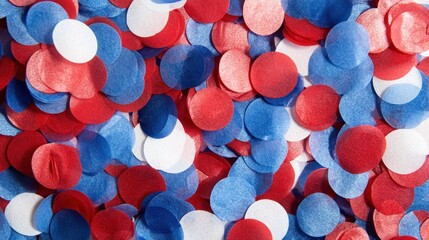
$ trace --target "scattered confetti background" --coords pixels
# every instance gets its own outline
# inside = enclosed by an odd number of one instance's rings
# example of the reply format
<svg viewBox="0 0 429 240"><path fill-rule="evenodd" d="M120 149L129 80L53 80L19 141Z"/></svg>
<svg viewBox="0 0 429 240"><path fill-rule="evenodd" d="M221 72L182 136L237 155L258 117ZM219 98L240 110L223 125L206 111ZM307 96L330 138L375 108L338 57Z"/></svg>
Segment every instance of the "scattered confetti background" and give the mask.
<svg viewBox="0 0 429 240"><path fill-rule="evenodd" d="M425 0L0 0L0 240L38 239L43 240L302 240L311 239L346 240L429 240L429 1Z"/></svg>

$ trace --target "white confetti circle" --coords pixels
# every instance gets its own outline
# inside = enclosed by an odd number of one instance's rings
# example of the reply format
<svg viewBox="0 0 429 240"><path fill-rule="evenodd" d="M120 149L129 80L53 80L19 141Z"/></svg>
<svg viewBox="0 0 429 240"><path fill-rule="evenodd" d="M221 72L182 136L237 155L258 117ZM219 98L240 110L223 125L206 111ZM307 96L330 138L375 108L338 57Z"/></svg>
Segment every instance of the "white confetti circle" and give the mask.
<svg viewBox="0 0 429 240"><path fill-rule="evenodd" d="M33 219L34 212L40 203L44 198L34 193L23 193L16 196L10 201L5 210L5 216L12 229L21 234L27 236L35 236L40 234L41 232L36 229Z"/></svg>
<svg viewBox="0 0 429 240"><path fill-rule="evenodd" d="M192 211L183 216L180 221L183 231L184 235L184 239L191 240L197 240L206 239L215 240L219 240L223 239L224 234L225 230L225 222L220 220L217 216L209 212L200 210L195 210L197 211Z"/></svg>
<svg viewBox="0 0 429 240"><path fill-rule="evenodd" d="M97 40L95 35L91 29L88 26L81 22L73 19L67 19L58 23L55 27L53 31L53 40L55 47L60 54L66 59L72 62L77 63L84 63L88 62L94 58L97 52L98 46Z"/></svg>
<svg viewBox="0 0 429 240"><path fill-rule="evenodd" d="M163 30L166 25L168 21L169 15L169 11L155 11L147 6L152 3L147 2L151 0L134 0L128 8L127 17L126 21L129 28L131 32L138 36L143 37L149 37L154 35L158 33Z"/></svg>

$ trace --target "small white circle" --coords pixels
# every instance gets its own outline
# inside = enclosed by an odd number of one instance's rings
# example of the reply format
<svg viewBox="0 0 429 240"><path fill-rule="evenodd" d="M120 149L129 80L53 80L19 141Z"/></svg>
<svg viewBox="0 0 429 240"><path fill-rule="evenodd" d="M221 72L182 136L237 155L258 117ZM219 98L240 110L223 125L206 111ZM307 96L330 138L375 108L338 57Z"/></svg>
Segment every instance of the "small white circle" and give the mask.
<svg viewBox="0 0 429 240"><path fill-rule="evenodd" d="M427 156L428 152L428 144L424 138L420 134L413 130L409 129L399 129L391 132L386 136L386 149L382 158L383 161L387 168L396 173L401 174L408 174L412 173L416 171L423 166Z"/></svg>
<svg viewBox="0 0 429 240"><path fill-rule="evenodd" d="M172 132L167 136L163 138L158 139L148 136L145 141L143 145L143 153L146 160L151 167L155 169L164 171L174 166L177 162L181 161L181 157L185 147L186 139L187 134L185 132L183 126L178 119Z"/></svg>
<svg viewBox="0 0 429 240"><path fill-rule="evenodd" d="M224 235L225 229L225 222L220 220L217 216L209 212L200 210L196 210L190 212L183 216L181 220L180 219L180 224L182 227L184 235L184 239L191 240L199 240L203 239L214 240L222 240Z"/></svg>
<svg viewBox="0 0 429 240"><path fill-rule="evenodd" d="M97 40L95 35L91 29L85 24L79 21L72 19L67 19L58 23L55 27L53 31L53 40L55 47L60 54L66 59L72 62L77 63L84 63L88 62L94 58L97 52L98 46Z"/></svg>
<svg viewBox="0 0 429 240"><path fill-rule="evenodd" d="M43 197L34 193L23 193L16 196L10 201L5 210L5 216L12 229L21 234L27 236L35 236L40 234L41 232L36 229L34 222L33 216L36 209L43 199Z"/></svg>
<svg viewBox="0 0 429 240"><path fill-rule="evenodd" d="M128 9L126 22L131 32L140 37L150 37L158 33L163 30L166 25L168 21L169 15L169 11L155 11L149 7L154 5L148 2L151 0L134 0L131 4Z"/></svg>
<svg viewBox="0 0 429 240"><path fill-rule="evenodd" d="M255 202L249 207L245 215L245 219L254 219L259 221L263 223L268 227L272 234L273 240L281 240L287 233L289 226L289 220L288 215L285 209L278 203L272 200L264 199Z"/></svg>

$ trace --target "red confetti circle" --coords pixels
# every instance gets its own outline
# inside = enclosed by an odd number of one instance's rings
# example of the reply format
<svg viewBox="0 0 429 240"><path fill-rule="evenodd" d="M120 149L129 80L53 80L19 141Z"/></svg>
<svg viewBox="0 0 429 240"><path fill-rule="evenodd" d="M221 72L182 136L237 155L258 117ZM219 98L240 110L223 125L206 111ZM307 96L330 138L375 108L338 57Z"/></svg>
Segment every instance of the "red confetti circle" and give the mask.
<svg viewBox="0 0 429 240"><path fill-rule="evenodd" d="M189 112L192 119L196 126L203 130L212 131L218 130L223 128L231 121L234 111L234 106L232 101L230 97L224 92L218 88L206 88L196 93L191 100L189 108Z"/></svg>
<svg viewBox="0 0 429 240"><path fill-rule="evenodd" d="M358 227L359 226L355 224L350 222L343 222L339 224L338 224L334 230L330 233L325 236L325 240L338 240L341 235L346 231L352 229L356 227Z"/></svg>
<svg viewBox="0 0 429 240"><path fill-rule="evenodd" d="M69 102L70 110L74 117L78 120L83 123L90 124L97 124L105 122L113 116L115 112L108 104L106 97L101 93L97 93L95 96L89 99L80 99L73 96L71 97Z"/></svg>
<svg viewBox="0 0 429 240"><path fill-rule="evenodd" d="M427 26L429 23L429 10L422 6L424 12L417 10L418 8L413 11L406 12L401 14L393 20L392 24L390 27L390 36L393 43L395 47L403 52L411 54L421 53L425 51L429 50L429 38L427 34ZM414 5L421 6L416 4Z"/></svg>
<svg viewBox="0 0 429 240"><path fill-rule="evenodd" d="M280 1L251 0L245 0L243 7L243 17L246 24L252 32L264 36L269 35L277 31L281 27L284 17L284 11Z"/></svg>
<svg viewBox="0 0 429 240"><path fill-rule="evenodd" d="M381 239L390 239L397 236L399 231L399 224L401 220L404 215L402 212L401 214L387 215L383 214L376 210L374 210L373 217L374 227L377 234L380 238Z"/></svg>
<svg viewBox="0 0 429 240"><path fill-rule="evenodd" d="M397 236L390 239L391 240L418 240L417 238L410 236Z"/></svg>
<svg viewBox="0 0 429 240"><path fill-rule="evenodd" d="M28 61L33 54L43 48L41 44L31 45L24 45L20 44L15 41L11 41L11 50L14 57L18 62L24 65L26 65Z"/></svg>
<svg viewBox="0 0 429 240"><path fill-rule="evenodd" d="M50 189L68 189L73 187L78 183L82 173L82 167L81 165L78 151L74 148L66 145L54 143L50 143L41 146L34 152L31 163L35 179L43 186Z"/></svg>
<svg viewBox="0 0 429 240"><path fill-rule="evenodd" d="M0 90L4 89L9 83L10 82L17 72L18 68L14 61L9 58L5 56L2 56L0 60Z"/></svg>
<svg viewBox="0 0 429 240"><path fill-rule="evenodd" d="M33 173L31 165L31 161L33 153L35 152L37 148L47 143L46 139L41 133L34 131L23 131L12 138L8 146L7 151L7 156L10 163L15 169L24 174L28 176L33 176Z"/></svg>
<svg viewBox="0 0 429 240"><path fill-rule="evenodd" d="M216 49L222 54L228 51L233 49L238 50L246 54L250 49L248 41L248 30L243 25L230 22L220 21L213 24L212 35L212 41Z"/></svg>
<svg viewBox="0 0 429 240"><path fill-rule="evenodd" d="M33 54L30 58L27 63L26 70L26 76L28 81L31 85L32 87L41 92L49 94L55 93L55 91L47 86L42 80L40 76L41 71L42 73L43 67L43 61L45 53L48 49L41 49Z"/></svg>
<svg viewBox="0 0 429 240"><path fill-rule="evenodd" d="M134 50L136 51L141 49L145 47L141 40L141 38L133 34L132 32L128 31L123 31L121 34L122 46L130 50Z"/></svg>
<svg viewBox="0 0 429 240"><path fill-rule="evenodd" d="M199 184L196 193L201 197L205 199L210 199L211 192L216 183L227 176L230 168L231 167L227 161L223 158L213 153L199 153L194 160L194 164L197 170L199 180Z"/></svg>
<svg viewBox="0 0 429 240"><path fill-rule="evenodd" d="M418 12L423 14L427 13L427 9L422 5L416 3L411 0L403 0L395 4L390 8L385 17L386 17L386 21L388 25L391 25L394 19L398 17L400 15L405 12Z"/></svg>
<svg viewBox="0 0 429 240"><path fill-rule="evenodd" d="M7 148L9 144L12 139L12 137L8 136L0 135L0 172L2 172L11 166L7 158Z"/></svg>
<svg viewBox="0 0 429 240"><path fill-rule="evenodd" d="M314 171L308 176L305 182L304 191L304 197L319 192L324 193L333 198L337 195L336 194L333 190L329 184L328 179L328 169L326 168L322 168Z"/></svg>
<svg viewBox="0 0 429 240"><path fill-rule="evenodd" d="M23 7L28 6L36 2L38 0L7 0L14 5L19 7Z"/></svg>
<svg viewBox="0 0 429 240"><path fill-rule="evenodd" d="M226 13L228 9L229 5L229 0L207 0L203 1L197 0L187 0L187 1L184 7L186 11L192 19L198 22L205 23L211 23L219 21Z"/></svg>
<svg viewBox="0 0 429 240"><path fill-rule="evenodd" d="M181 37L185 30L185 19L179 11L175 10L170 12L168 21L166 25L162 31L158 33L153 36L145 38L141 38L142 43L147 46L154 48L162 48L171 46Z"/></svg>
<svg viewBox="0 0 429 240"><path fill-rule="evenodd" d="M227 237L226 236L226 240L273 240L272 235L270 230L266 225L261 222L257 220L251 219L245 219L239 221L233 225L233 226L230 230Z"/></svg>
<svg viewBox="0 0 429 240"><path fill-rule="evenodd" d="M109 0L109 2L116 6L120 8L128 8L132 2L132 0Z"/></svg>
<svg viewBox="0 0 429 240"><path fill-rule="evenodd" d="M377 210L384 214L390 215L395 214L400 214L406 211L411 205L414 199L414 189L406 188L399 185L392 180L387 172L385 172L377 176L371 188L371 198L374 205Z"/></svg>
<svg viewBox="0 0 429 240"><path fill-rule="evenodd" d="M429 220L426 220L420 227L420 231L422 239L423 240L428 240L429 238Z"/></svg>
<svg viewBox="0 0 429 240"><path fill-rule="evenodd" d="M387 35L387 29L384 20L384 16L379 9L375 8L371 8L363 13L358 17L356 21L360 24L366 29L369 34L370 38L370 53L378 53L382 52L388 48L390 44Z"/></svg>
<svg viewBox="0 0 429 240"><path fill-rule="evenodd" d="M37 108L34 104L33 104L28 107L28 108L21 112L15 112L9 107L7 107L7 116L13 125L22 130L27 130L34 131L38 129L44 125L47 121L49 116L48 114L43 112ZM31 121L28 120L31 119Z"/></svg>
<svg viewBox="0 0 429 240"><path fill-rule="evenodd" d="M290 16L286 14L284 20L284 28L288 28L286 29L295 35L296 35L305 39L311 40L312 42L316 42L320 40L325 39L330 29L326 28L320 28L312 24L305 19L299 19L291 17Z"/></svg>
<svg viewBox="0 0 429 240"><path fill-rule="evenodd" d="M92 235L96 240L127 239L131 239L134 235L134 224L127 214L121 211L113 209L108 209L99 212L95 215L91 223L90 227Z"/></svg>
<svg viewBox="0 0 429 240"><path fill-rule="evenodd" d="M345 231L340 237L339 240L369 240L369 237L367 233L363 228L359 227L356 227Z"/></svg>
<svg viewBox="0 0 429 240"><path fill-rule="evenodd" d="M252 91L252 87L250 82L249 73L250 69L251 61L250 57L240 51L235 50L231 50L224 53L221 58L219 64L219 75L220 79L225 86L232 91L239 93L243 93L247 92Z"/></svg>
<svg viewBox="0 0 429 240"><path fill-rule="evenodd" d="M79 213L86 219L88 223L90 223L95 214L96 211L92 202L86 195L76 190L66 190L68 191L61 192L57 195L55 197L53 201L52 210L54 214L64 209L68 209L73 210Z"/></svg>
<svg viewBox="0 0 429 240"><path fill-rule="evenodd" d="M323 85L314 85L304 90L298 97L296 101L295 111L299 124L306 128L310 130L317 131L323 130L328 128L333 125L336 121L339 115L338 109L339 107L340 96L331 88L327 86Z"/></svg>
<svg viewBox="0 0 429 240"><path fill-rule="evenodd" d="M251 68L250 77L252 85L257 92L266 97L273 98L278 98L286 96L293 90L297 83L298 79L298 71L296 65L290 57L280 52L269 52L263 54L256 59Z"/></svg>
<svg viewBox="0 0 429 240"><path fill-rule="evenodd" d="M136 166L128 169L121 174L118 179L118 191L121 197L125 202L133 205L138 209L140 209L142 201L149 195L152 193L166 190L166 185L164 180L162 176L159 172L152 168L148 166Z"/></svg>
<svg viewBox="0 0 429 240"><path fill-rule="evenodd" d="M294 182L295 178L295 174L294 170L292 166L289 162L284 162L280 167L278 171L274 174L272 183L269 189L263 194L257 197L257 199L270 199L276 201L281 201L285 199L289 194L292 189Z"/></svg>
<svg viewBox="0 0 429 240"><path fill-rule="evenodd" d="M386 142L384 134L374 126L364 125L351 128L345 131L338 140L336 146L336 151L340 165L347 171L354 174L358 174L366 172L372 169L378 165L384 153L386 146Z"/></svg>
<svg viewBox="0 0 429 240"><path fill-rule="evenodd" d="M406 75L411 69L413 67L417 64L417 59L415 54L409 54L401 52L393 47L389 47L389 48L382 52L375 54L369 54L374 64L374 76L375 76L383 80L395 80L400 78Z"/></svg>

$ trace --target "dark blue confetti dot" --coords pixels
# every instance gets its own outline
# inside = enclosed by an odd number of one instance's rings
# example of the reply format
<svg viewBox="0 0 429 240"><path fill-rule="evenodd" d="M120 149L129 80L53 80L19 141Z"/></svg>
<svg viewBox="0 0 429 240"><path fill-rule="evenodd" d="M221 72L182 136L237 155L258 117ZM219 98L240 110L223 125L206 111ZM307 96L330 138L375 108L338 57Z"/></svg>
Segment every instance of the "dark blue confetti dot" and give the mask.
<svg viewBox="0 0 429 240"><path fill-rule="evenodd" d="M34 222L37 230L38 230L44 233L49 233L50 224L53 216L52 204L54 195L49 195L49 196L42 200L40 204L38 206L34 214Z"/></svg>
<svg viewBox="0 0 429 240"><path fill-rule="evenodd" d="M80 158L82 166L82 172L89 174L95 174L104 170L109 163L111 159L111 150L109 145L107 141L100 135L94 132L88 131L84 131L78 135L77 140L77 149L79 150Z"/></svg>
<svg viewBox="0 0 429 240"><path fill-rule="evenodd" d="M9 201L17 195L23 193L27 192L31 193L35 193L37 189L37 184L35 180L20 173L11 167L8 168L8 169L0 173L0 198L2 198Z"/></svg>
<svg viewBox="0 0 429 240"><path fill-rule="evenodd" d="M90 239L90 230L89 225L85 219L78 213L74 211L65 209L67 210L62 210L58 212L53 216L50 228L50 234L52 239L73 240L77 239L82 240Z"/></svg>
<svg viewBox="0 0 429 240"><path fill-rule="evenodd" d="M17 112L21 112L27 109L32 102L33 102L30 93L27 88L25 83L14 79L8 84L6 92L6 97L8 104L8 105L13 111Z"/></svg>

